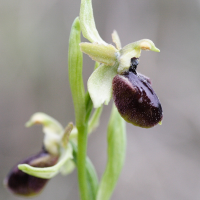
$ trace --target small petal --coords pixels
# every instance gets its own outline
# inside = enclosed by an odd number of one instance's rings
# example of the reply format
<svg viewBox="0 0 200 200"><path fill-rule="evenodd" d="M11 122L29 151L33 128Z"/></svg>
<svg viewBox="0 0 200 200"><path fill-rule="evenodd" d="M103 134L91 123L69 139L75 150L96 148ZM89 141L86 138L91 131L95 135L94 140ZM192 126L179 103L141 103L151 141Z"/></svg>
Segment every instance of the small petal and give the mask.
<svg viewBox="0 0 200 200"><path fill-rule="evenodd" d="M64 148L66 148L68 144L70 135L74 127L72 122L70 122L65 129L65 131L62 137L62 144Z"/></svg>
<svg viewBox="0 0 200 200"><path fill-rule="evenodd" d="M129 70L131 58L136 57L134 58L139 58L141 53L141 50L149 50L157 52L161 52L160 51L159 49L155 47L154 43L150 40L146 39L143 39L127 45L120 50L119 66L118 70L118 74L123 74L123 73L128 71Z"/></svg>
<svg viewBox="0 0 200 200"><path fill-rule="evenodd" d="M53 177L57 174L59 173L59 171L63 165L64 165L66 161L73 158L72 153L72 148L70 144L69 143L67 149L63 150L63 152L62 152L58 162L54 166L50 167L41 168L35 167L33 167L27 164L22 164L18 165L18 168L24 172L30 175L35 176L39 178L49 179Z"/></svg>
<svg viewBox="0 0 200 200"><path fill-rule="evenodd" d="M160 51L154 44L151 40L145 39L140 43L140 48L143 50L149 50L157 52L161 52Z"/></svg>
<svg viewBox="0 0 200 200"><path fill-rule="evenodd" d="M115 64L116 60L116 56L117 49L112 45L106 45L94 43L89 43L83 42L85 43L80 43L80 45L81 51L89 55L93 60L98 62L103 63L106 65L111 66Z"/></svg>
<svg viewBox="0 0 200 200"><path fill-rule="evenodd" d="M4 182L7 187L14 193L19 195L28 196L33 196L38 194L44 187L48 181L48 179L38 178L27 174L18 169L18 163L17 165L13 167L8 176L5 180ZM29 165L41 168L45 167L49 167L53 165L57 162L58 158L58 157L50 155L49 153L44 150L42 150L42 152L23 161L20 163L25 163Z"/></svg>
<svg viewBox="0 0 200 200"><path fill-rule="evenodd" d="M76 127L74 126L70 134L70 139L77 139L77 137L78 131Z"/></svg>
<svg viewBox="0 0 200 200"><path fill-rule="evenodd" d="M119 51L121 48L121 44L120 39L118 35L117 31L114 30L112 34L112 39L116 46Z"/></svg>
<svg viewBox="0 0 200 200"><path fill-rule="evenodd" d="M134 125L139 126L145 128L149 128L157 124L161 121L163 116L162 109L160 102L158 98L152 88L150 84L148 79L143 76L136 74L130 71L123 75L118 75L114 77L113 82L113 95L115 104L119 112L124 119L128 122Z"/></svg>
<svg viewBox="0 0 200 200"><path fill-rule="evenodd" d="M103 103L108 104L112 96L112 81L114 77L117 73L117 65L112 66L112 67L102 64L93 72L88 81L88 90L91 98L93 102L94 107L96 108L100 107Z"/></svg>

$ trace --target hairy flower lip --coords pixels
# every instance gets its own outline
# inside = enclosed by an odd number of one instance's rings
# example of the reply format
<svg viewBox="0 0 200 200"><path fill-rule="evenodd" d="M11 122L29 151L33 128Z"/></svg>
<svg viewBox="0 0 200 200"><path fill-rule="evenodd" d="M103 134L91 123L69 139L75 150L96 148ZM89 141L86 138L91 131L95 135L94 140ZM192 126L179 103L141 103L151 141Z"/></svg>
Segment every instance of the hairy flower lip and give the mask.
<svg viewBox="0 0 200 200"><path fill-rule="evenodd" d="M5 179L4 181L4 185L11 191L15 194L23 196L33 196L39 194L49 180L50 179L45 179L36 177L29 175L18 169L18 164L28 164L32 166L41 168L45 167L49 167L54 165L56 164L58 160L58 156L54 156L50 154L43 148L39 153L24 160L15 165L10 171L8 175Z"/></svg>
<svg viewBox="0 0 200 200"><path fill-rule="evenodd" d="M161 121L163 117L162 108L160 102L151 85L149 80L144 76L140 74L136 74L130 71L120 75L116 75L113 80L113 96L115 104L119 112L124 119L128 122L140 127L145 128L149 128L154 126Z"/></svg>

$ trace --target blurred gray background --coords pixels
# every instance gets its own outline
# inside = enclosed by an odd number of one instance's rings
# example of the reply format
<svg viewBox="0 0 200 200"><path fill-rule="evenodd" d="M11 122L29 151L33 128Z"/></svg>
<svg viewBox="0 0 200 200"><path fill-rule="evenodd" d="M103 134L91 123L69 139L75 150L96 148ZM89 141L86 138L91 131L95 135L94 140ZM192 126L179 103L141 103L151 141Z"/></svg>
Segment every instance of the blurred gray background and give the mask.
<svg viewBox="0 0 200 200"><path fill-rule="evenodd" d="M151 129L143 129L127 124L127 149L125 165L111 200L200 200L200 117L199 112L200 104L200 70L199 66L200 50L200 0L175 0L171 1L163 0L93 0L94 15L99 33L105 41L111 43L111 33L115 28L118 32L123 46L129 43L145 38L151 39L161 51L160 53L150 52L143 52L138 69L142 73L150 77L153 83L153 87L160 99L164 112L164 118L162 126L157 126ZM38 152L42 144L43 135L41 127L24 128L24 124L33 113L40 111L49 114L61 122L64 126L70 121L74 121L73 105L69 87L67 67L68 40L72 22L79 13L80 0L0 0L0 114L0 183L14 164L20 160ZM34 198L38 200L78 200L77 173L75 171L66 177L59 175L51 180L40 196ZM106 130L111 104L104 109L101 119L101 125L89 139L88 154L96 167L99 178L102 174L106 163ZM84 77L86 82L93 69L94 63L85 55L84 60ZM24 198L14 196L0 184L0 200L19 200Z"/></svg>

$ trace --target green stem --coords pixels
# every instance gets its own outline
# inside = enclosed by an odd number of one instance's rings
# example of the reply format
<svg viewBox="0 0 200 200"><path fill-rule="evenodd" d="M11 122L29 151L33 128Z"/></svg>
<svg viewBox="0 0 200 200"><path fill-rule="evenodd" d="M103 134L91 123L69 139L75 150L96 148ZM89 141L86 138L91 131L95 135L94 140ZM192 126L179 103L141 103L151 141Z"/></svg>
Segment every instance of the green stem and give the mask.
<svg viewBox="0 0 200 200"><path fill-rule="evenodd" d="M88 157L86 157L86 168L88 188L89 190L90 199L93 200L96 198L96 194L98 189L98 178L94 167L92 163ZM73 159L77 167L77 146L74 142L70 141L71 144L73 148Z"/></svg>
<svg viewBox="0 0 200 200"><path fill-rule="evenodd" d="M88 194L92 192L87 190L91 190L90 183L88 183L88 177L86 171L86 163L87 149L88 123L89 119L92 109L93 104L92 103L91 99L88 92L87 92L85 96L85 117L81 117L83 122L81 126L77 126L78 132L78 148L77 159L77 163L79 186L81 194L81 199L84 200L93 200L91 196L91 195Z"/></svg>
<svg viewBox="0 0 200 200"><path fill-rule="evenodd" d="M86 200L90 199L88 197L87 178L86 169L86 161L87 143L87 126L79 126L81 127L77 127L78 131L78 147L77 162L78 176L79 186L81 198L81 200Z"/></svg>

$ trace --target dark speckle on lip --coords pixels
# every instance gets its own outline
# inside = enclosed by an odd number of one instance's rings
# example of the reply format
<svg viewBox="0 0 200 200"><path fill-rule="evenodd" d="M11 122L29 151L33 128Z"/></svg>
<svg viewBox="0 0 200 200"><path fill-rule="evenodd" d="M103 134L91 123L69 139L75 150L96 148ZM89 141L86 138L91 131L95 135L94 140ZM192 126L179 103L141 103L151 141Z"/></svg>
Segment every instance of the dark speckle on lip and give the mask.
<svg viewBox="0 0 200 200"><path fill-rule="evenodd" d="M116 75L113 80L113 96L115 104L119 112L124 119L128 122L134 125L139 126L144 128L148 128L152 127L157 124L162 120L163 115L162 108L160 102L151 85L149 80L144 76L140 74L135 73L131 70L123 75Z"/></svg>

